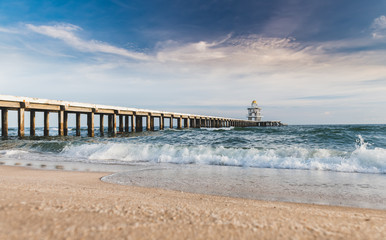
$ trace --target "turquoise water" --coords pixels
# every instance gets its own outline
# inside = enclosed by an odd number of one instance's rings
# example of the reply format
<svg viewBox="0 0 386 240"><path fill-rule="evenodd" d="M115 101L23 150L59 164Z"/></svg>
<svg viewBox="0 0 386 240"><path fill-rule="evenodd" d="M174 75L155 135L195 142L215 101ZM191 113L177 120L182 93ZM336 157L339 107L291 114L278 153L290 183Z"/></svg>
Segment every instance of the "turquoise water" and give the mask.
<svg viewBox="0 0 386 240"><path fill-rule="evenodd" d="M12 136L0 142L0 158L22 158L26 154L32 159L48 158L53 160L58 159L66 161L104 163L165 163L232 166L284 169L299 169L322 170L342 172L356 172L382 174L386 174L386 125L334 125L330 126L297 126L262 128L238 128L169 130L120 135L114 138L109 136L88 138L86 129L82 131L82 137L75 137L75 131L71 128L69 137L60 137L54 136L49 138L39 137L20 139ZM16 129L10 129L10 135L16 135ZM37 134L42 135L42 129L38 129ZM55 129L50 129L52 134L56 133Z"/></svg>
<svg viewBox="0 0 386 240"><path fill-rule="evenodd" d="M315 125L311 126L299 126L247 128L195 129L173 129L160 131L124 134L113 137L108 136L88 138L86 129L82 129L82 137L75 137L75 129L70 129L70 137L49 136L18 139L16 129L9 129L10 137L0 140L0 161L4 164L34 165L34 163L59 164L73 170L75 165L86 164L88 169L121 172L104 179L108 181L123 184L134 184L144 186L168 188L178 190L261 199L285 200L290 201L379 208L384 209L386 196L386 125ZM37 129L37 135L43 135L42 129ZM52 128L49 133L56 134L57 130ZM260 179L261 175L267 176L264 180ZM231 186L239 186L231 191Z"/></svg>

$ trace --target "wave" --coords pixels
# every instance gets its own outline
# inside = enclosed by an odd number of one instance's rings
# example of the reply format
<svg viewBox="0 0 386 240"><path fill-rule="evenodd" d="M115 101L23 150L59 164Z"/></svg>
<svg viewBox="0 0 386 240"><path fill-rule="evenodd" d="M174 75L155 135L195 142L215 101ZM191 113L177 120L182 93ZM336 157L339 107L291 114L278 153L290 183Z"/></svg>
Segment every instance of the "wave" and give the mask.
<svg viewBox="0 0 386 240"><path fill-rule="evenodd" d="M380 148L369 149L367 144L360 135L355 151L349 152L327 149L310 149L291 146L278 149L236 148L228 148L221 146L200 145L196 146L179 146L167 144L125 143L87 144L75 146L66 146L61 153L63 156L96 161L111 161L132 162L145 161L159 163L194 164L220 165L265 168L294 169L322 170L344 172L379 173L386 174L386 149Z"/></svg>
<svg viewBox="0 0 386 240"><path fill-rule="evenodd" d="M229 131L234 129L234 127L228 127L212 128L208 128L202 127L199 129L203 130L212 131Z"/></svg>

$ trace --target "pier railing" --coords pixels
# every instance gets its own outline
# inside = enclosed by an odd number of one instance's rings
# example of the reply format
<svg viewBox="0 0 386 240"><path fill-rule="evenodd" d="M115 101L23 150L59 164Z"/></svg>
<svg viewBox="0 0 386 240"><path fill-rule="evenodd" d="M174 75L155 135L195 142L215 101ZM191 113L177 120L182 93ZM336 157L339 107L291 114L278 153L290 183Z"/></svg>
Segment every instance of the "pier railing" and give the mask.
<svg viewBox="0 0 386 240"><path fill-rule="evenodd" d="M87 114L87 120L88 136L93 137L95 129L94 125L95 115L99 115L99 122L101 134L104 134L104 116L108 115L108 132L112 134L117 134L117 132L138 132L143 131L144 127L148 131L155 131L154 124L156 118L159 118L159 129L163 131L165 121L169 121L169 127L173 129L173 119L177 119L177 128L199 128L203 127L210 128L230 127L275 126L281 126L281 121L269 121L259 122L247 120L229 118L189 114L122 107L73 102L14 96L4 95L0 95L1 122L2 136L8 136L8 111L17 111L18 115L18 136L23 137L25 134L25 111L30 111L30 136L35 136L35 120L36 112L44 112L44 136L49 136L49 115L53 112L58 114L58 136L68 136L68 114L75 114L76 118L76 135L80 137L81 119L81 114ZM128 126L130 121L131 129Z"/></svg>

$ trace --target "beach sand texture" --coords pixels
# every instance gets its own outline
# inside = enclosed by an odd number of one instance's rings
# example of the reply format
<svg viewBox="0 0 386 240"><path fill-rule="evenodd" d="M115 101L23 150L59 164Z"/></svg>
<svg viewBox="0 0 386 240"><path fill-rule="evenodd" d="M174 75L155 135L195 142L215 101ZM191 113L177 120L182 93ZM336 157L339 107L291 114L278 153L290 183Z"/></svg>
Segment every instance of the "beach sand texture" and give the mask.
<svg viewBox="0 0 386 240"><path fill-rule="evenodd" d="M100 178L109 173L54 171L35 170L18 167L0 166L0 239L386 239L386 211L366 209L251 200L195 194L166 190L117 185L101 182Z"/></svg>

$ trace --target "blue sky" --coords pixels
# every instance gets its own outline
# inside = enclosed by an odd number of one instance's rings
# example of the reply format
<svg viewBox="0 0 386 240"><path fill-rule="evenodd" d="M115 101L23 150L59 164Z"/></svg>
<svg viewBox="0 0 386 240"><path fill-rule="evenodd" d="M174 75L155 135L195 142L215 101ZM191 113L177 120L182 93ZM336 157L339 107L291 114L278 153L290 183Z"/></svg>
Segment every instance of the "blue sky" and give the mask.
<svg viewBox="0 0 386 240"><path fill-rule="evenodd" d="M247 105L255 98L262 108L265 120L281 120L290 124L363 123L386 123L386 5L386 1L376 0L308 1L304 0L248 1L176 1L36 1L13 1L0 1L0 94L46 98L134 107L241 118L245 118Z"/></svg>

